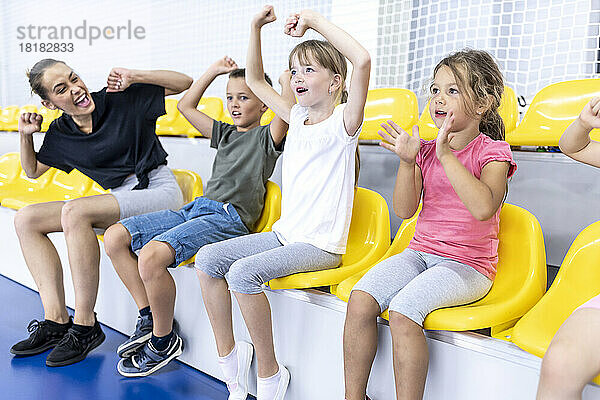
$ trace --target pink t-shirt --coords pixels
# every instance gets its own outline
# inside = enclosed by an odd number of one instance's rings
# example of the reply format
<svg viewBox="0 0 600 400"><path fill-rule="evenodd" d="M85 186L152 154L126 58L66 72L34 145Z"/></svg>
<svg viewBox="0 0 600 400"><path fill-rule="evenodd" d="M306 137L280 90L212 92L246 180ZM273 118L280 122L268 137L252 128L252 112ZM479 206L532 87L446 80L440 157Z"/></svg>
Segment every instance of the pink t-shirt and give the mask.
<svg viewBox="0 0 600 400"><path fill-rule="evenodd" d="M479 221L473 217L457 195L448 179L442 166L436 156L435 141L426 141L421 139L421 147L415 163L420 167L423 179L423 206L417 221L415 234L408 247L415 250L449 258L471 266L484 275L493 280L496 273L500 208L488 221ZM492 161L506 161L510 163L508 178L514 174L516 167L509 144L504 141L496 141L481 133L463 149L453 152L460 162L479 180L483 166Z"/></svg>

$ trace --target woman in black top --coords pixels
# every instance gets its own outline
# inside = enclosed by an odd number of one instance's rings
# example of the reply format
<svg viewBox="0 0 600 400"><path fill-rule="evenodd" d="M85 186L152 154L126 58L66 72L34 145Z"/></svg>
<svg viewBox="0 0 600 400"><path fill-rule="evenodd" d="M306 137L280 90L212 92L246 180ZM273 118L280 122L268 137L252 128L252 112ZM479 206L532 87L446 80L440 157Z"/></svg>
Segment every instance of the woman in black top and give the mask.
<svg viewBox="0 0 600 400"><path fill-rule="evenodd" d="M103 342L104 336L96 319L94 309L99 281L99 247L94 229L105 229L120 219L133 215L169 208L178 209L184 201L172 172L166 166L166 155L155 133L156 118L165 113L164 96L182 92L191 85L193 79L183 74L170 71L143 71L114 68L109 75L107 88L91 93L78 75L63 62L47 59L37 63L28 74L32 91L40 96L44 107L63 110L63 115L51 123L39 152L34 151L32 134L41 130L42 116L34 113L24 113L19 120L21 164L28 177L37 178L53 166L69 173L75 167L112 193L81 198L66 202L60 201L30 205L19 210L15 217L15 226L25 260L39 290L45 313L45 320L30 322L30 337L14 345L10 352L19 355L33 355L54 347L45 363L50 366L68 365L84 359L88 352ZM73 322L69 317L65 304L62 269L58 253L46 234L64 231L75 294L75 313Z"/></svg>

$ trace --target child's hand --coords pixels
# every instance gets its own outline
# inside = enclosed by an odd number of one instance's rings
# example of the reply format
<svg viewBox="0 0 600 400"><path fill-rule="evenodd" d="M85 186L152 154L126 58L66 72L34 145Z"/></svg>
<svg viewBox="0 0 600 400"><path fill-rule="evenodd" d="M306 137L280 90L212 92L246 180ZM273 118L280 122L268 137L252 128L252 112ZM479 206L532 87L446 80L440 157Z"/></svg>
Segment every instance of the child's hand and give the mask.
<svg viewBox="0 0 600 400"><path fill-rule="evenodd" d="M231 58L226 56L213 63L210 68L216 75L220 75L228 73L238 68L237 63Z"/></svg>
<svg viewBox="0 0 600 400"><path fill-rule="evenodd" d="M309 29L311 25L312 18L314 18L316 14L313 10L304 10L300 13L291 14L286 20L286 23L284 27L284 33L293 37L302 37L308 28Z"/></svg>
<svg viewBox="0 0 600 400"><path fill-rule="evenodd" d="M455 133L454 132L450 132L454 121L453 111L449 111L438 133L436 140L436 155L439 161L447 154L451 154L451 150L449 144L450 140L454 137Z"/></svg>
<svg viewBox="0 0 600 400"><path fill-rule="evenodd" d="M590 130L596 128L600 128L600 97L593 97L586 105L582 111L579 117L580 120L585 127Z"/></svg>
<svg viewBox="0 0 600 400"><path fill-rule="evenodd" d="M420 149L420 139L417 124L413 128L413 136L411 136L393 121L389 120L388 123L390 125L382 124L380 125L387 131L378 131L379 135L385 140L379 143L381 146L397 154L403 162L410 164L415 164L416 158Z"/></svg>
<svg viewBox="0 0 600 400"><path fill-rule="evenodd" d="M43 120L43 116L39 114L35 113L24 113L20 115L18 122L18 130L20 134L30 135L41 130L41 125Z"/></svg>
<svg viewBox="0 0 600 400"><path fill-rule="evenodd" d="M127 69L123 68L113 68L110 73L107 80L107 92L116 92L123 91L133 83L133 75L132 70Z"/></svg>
<svg viewBox="0 0 600 400"><path fill-rule="evenodd" d="M276 16L274 12L274 9L272 5L265 5L259 13L255 15L252 21L253 25L257 28L260 28L266 24L270 23L276 20Z"/></svg>

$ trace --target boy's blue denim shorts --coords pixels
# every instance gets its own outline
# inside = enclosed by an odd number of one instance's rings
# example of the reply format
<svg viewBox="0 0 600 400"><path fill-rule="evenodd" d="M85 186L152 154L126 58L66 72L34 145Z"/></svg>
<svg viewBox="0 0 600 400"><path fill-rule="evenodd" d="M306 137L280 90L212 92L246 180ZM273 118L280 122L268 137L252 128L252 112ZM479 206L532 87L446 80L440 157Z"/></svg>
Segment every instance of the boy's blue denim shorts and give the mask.
<svg viewBox="0 0 600 400"><path fill-rule="evenodd" d="M235 209L231 204L214 201L204 197L198 197L193 201L187 204L177 211L165 210L134 216L119 221L129 232L132 238L131 248L135 253L152 240L168 243L176 252L175 261L170 267L175 267L192 257L204 245L247 234L250 233Z"/></svg>

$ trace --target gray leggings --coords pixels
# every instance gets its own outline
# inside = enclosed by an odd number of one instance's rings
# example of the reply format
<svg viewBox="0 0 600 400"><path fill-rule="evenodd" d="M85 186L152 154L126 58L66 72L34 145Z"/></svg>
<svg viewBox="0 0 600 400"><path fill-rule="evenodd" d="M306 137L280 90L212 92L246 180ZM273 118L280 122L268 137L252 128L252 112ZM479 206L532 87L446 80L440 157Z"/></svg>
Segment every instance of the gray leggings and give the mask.
<svg viewBox="0 0 600 400"><path fill-rule="evenodd" d="M422 326L425 318L429 313L439 308L455 306L473 302L485 296L491 287L492 281L472 267L445 257L430 254L406 248L402 253L390 257L376 265L363 276L353 289L368 293L378 302L381 312L388 308L405 316Z"/></svg>
<svg viewBox="0 0 600 400"><path fill-rule="evenodd" d="M273 232L266 232L242 236L203 246L196 255L195 266L213 278L227 279L230 291L246 294L257 294L263 292L262 285L272 279L302 272L318 271L333 268L339 265L341 258L339 254L330 253L306 243L291 243L284 246Z"/></svg>

